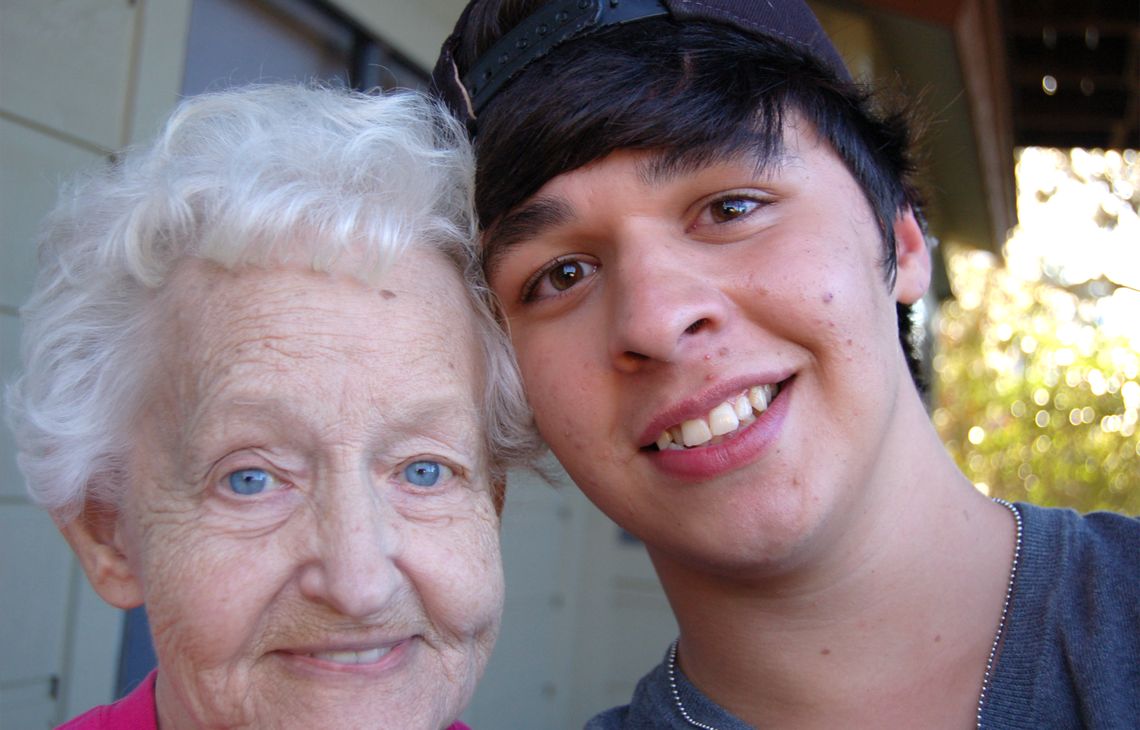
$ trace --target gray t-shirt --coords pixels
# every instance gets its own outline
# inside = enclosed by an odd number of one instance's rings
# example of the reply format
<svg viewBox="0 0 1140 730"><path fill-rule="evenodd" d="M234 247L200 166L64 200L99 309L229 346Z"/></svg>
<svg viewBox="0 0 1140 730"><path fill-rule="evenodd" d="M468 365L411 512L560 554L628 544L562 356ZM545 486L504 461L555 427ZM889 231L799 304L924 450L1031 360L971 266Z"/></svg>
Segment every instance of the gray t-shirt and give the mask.
<svg viewBox="0 0 1140 730"><path fill-rule="evenodd" d="M1140 728L1140 519L1104 512L1082 516L1072 510L1043 508L1018 502L1023 519L1022 551L1000 656L992 674L988 699L983 712L982 727L997 730L1065 730L1069 728ZM640 681L629 705L613 708L589 720L585 730L687 730L693 727L676 711L664 661ZM719 730L753 730L751 726L736 718L704 696L678 669L676 673L678 693L693 720Z"/></svg>

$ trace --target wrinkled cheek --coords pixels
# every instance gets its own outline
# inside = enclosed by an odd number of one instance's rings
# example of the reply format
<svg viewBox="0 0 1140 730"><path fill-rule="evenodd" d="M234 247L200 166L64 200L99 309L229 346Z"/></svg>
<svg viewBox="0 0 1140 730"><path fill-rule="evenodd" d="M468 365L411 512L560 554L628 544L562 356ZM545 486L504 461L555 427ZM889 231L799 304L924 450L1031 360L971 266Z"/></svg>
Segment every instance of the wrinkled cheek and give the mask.
<svg viewBox="0 0 1140 730"><path fill-rule="evenodd" d="M213 668L224 664L237 653L236 641L231 641L230 637L240 633L240 618L233 615L230 598L221 591L217 593L206 591L204 587L189 583L177 589L167 583L157 583L154 591L148 591L147 611L156 650L160 660L168 660L172 663L193 664L201 669Z"/></svg>
<svg viewBox="0 0 1140 730"><path fill-rule="evenodd" d="M498 534L487 520L487 526L480 527L478 534L438 556L434 565L449 565L453 568L435 580L435 589L431 598L423 597L433 623L443 632L453 649L476 660L480 669L490 653L498 634L504 602L505 588Z"/></svg>
<svg viewBox="0 0 1140 730"><path fill-rule="evenodd" d="M229 726L239 725L250 709L243 706L251 667L244 663L251 608L242 601L247 597L239 588L251 585L252 576L233 575L232 570L225 570L225 555L216 560L201 559L203 555L213 555L207 547L192 541L178 540L168 534L166 545L174 549L159 551L147 565L145 587L147 615L161 672L184 708L197 718Z"/></svg>
<svg viewBox="0 0 1140 730"><path fill-rule="evenodd" d="M187 611L177 611L167 604L154 607L151 623L160 674L170 691L166 698L169 704L161 709L168 713L192 718L196 723L212 726L239 727L249 725L255 714L250 703L248 668L233 665L231 653L224 643L225 622L207 613L194 617Z"/></svg>
<svg viewBox="0 0 1140 730"><path fill-rule="evenodd" d="M478 577L475 584L470 589L470 595L467 600L457 596L458 600L452 603L451 618L452 625L459 627L458 634L467 638L484 660L489 654L498 636L504 603L505 591L504 579L500 555L496 544L494 552L485 556L480 570L475 573Z"/></svg>
<svg viewBox="0 0 1140 730"><path fill-rule="evenodd" d="M460 569L437 575L431 595L420 595L431 622L439 633L439 643L432 661L438 669L421 675L416 684L428 695L421 698L446 716L457 716L470 701L492 653L499 633L504 597L504 581L496 539L494 552L471 548L454 566ZM452 556L438 556L442 559L456 559Z"/></svg>

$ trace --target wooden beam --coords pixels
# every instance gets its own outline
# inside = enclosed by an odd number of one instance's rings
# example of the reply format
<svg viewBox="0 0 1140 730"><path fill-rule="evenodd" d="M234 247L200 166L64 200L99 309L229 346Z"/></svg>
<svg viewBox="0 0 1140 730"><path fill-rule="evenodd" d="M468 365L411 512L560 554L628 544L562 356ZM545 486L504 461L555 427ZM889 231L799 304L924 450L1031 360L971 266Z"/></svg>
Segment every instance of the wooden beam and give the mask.
<svg viewBox="0 0 1140 730"><path fill-rule="evenodd" d="M999 252L1010 230L1017 223L1014 182L1012 111L1009 90L1009 79L997 0L962 0L953 27L954 36L968 97L982 175L982 183L989 209L994 249Z"/></svg>

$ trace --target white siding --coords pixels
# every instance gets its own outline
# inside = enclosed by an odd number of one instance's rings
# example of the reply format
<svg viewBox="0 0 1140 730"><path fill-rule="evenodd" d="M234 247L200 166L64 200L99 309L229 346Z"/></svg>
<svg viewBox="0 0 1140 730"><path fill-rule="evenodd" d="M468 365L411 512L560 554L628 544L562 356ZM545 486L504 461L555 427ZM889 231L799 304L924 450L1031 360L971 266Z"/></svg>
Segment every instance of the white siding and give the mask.
<svg viewBox="0 0 1140 730"><path fill-rule="evenodd" d="M34 273L34 236L40 220L55 201L59 184L79 171L101 163L108 153L130 141L136 124L151 125L167 114L177 97L189 0L136 1L118 0L4 0L0 7L0 376L7 383L18 365L18 305L26 299ZM121 630L121 612L104 605L87 583L67 545L48 516L29 503L15 463L12 437L5 428L0 437L0 728L47 728L90 706L112 700Z"/></svg>

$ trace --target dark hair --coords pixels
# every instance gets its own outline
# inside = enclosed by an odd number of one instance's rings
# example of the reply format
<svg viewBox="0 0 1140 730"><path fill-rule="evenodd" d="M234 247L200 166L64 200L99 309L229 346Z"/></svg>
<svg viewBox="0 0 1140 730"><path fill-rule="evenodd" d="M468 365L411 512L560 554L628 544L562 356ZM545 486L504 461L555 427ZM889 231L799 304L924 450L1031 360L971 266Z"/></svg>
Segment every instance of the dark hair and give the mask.
<svg viewBox="0 0 1140 730"><path fill-rule="evenodd" d="M749 34L718 23L652 18L568 42L532 64L500 90L478 117L476 208L490 236L500 219L555 177L622 149L658 149L671 164L694 166L743 153L754 155L761 165L781 152L784 120L790 111L803 116L831 144L860 186L876 216L884 243L882 262L886 286L893 286L897 266L893 222L907 208L919 212L921 199L913 180L909 112L876 113L870 93L837 75L807 51L772 38ZM465 73L494 42L542 4L534 0L490 0L472 7L466 33L454 55L459 73ZM900 339L915 383L922 387L920 364L912 343L910 307L899 304Z"/></svg>

